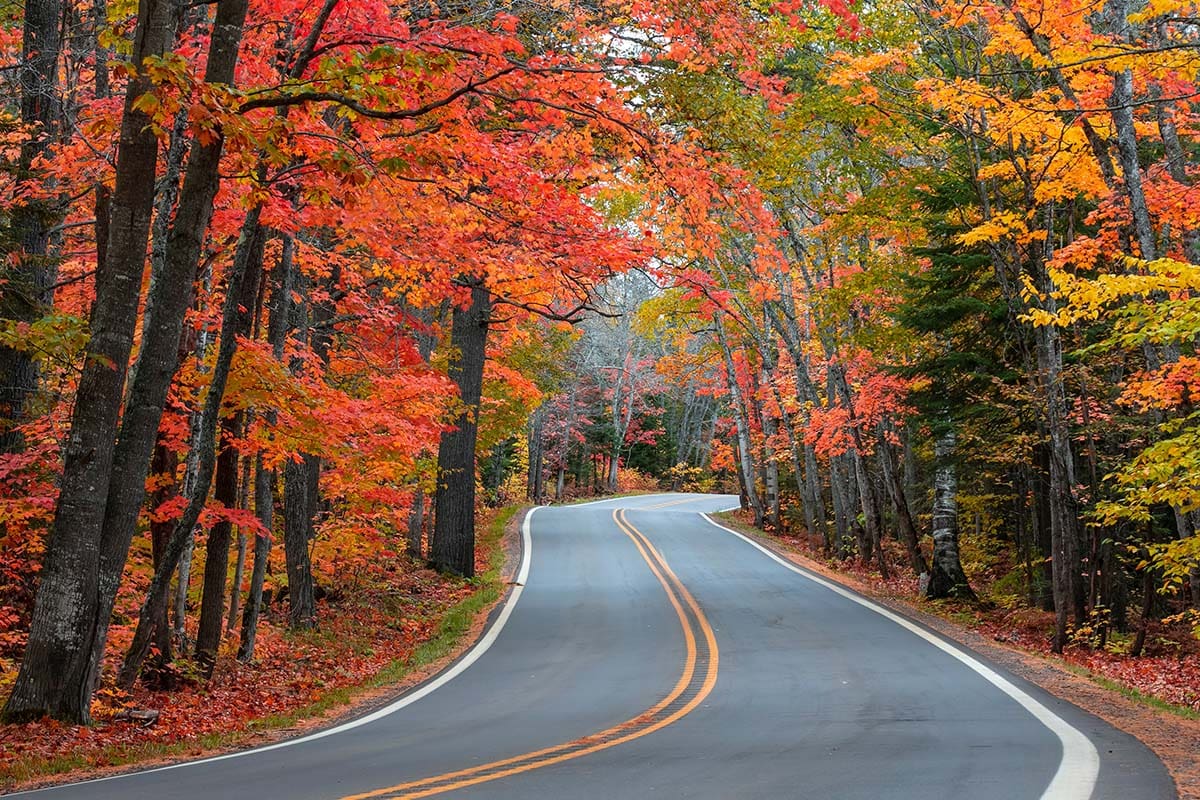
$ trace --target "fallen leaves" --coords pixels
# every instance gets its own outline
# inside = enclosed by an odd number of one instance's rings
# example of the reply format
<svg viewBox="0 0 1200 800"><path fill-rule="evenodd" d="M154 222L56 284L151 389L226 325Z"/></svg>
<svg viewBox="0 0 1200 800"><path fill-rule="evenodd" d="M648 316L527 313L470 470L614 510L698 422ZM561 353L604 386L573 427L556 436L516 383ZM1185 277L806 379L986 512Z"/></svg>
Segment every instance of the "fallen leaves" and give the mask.
<svg viewBox="0 0 1200 800"><path fill-rule="evenodd" d="M255 661L243 665L235 660L236 637L225 638L216 675L210 682L186 682L172 691L154 691L140 684L129 694L106 685L96 693L96 724L91 728L66 725L49 719L26 725L0 725L0 787L11 788L37 764L44 775L47 765L59 762L57 771L94 769L161 754L156 748L195 744L190 753L242 740L276 726L305 709L316 713L336 693L364 685L393 661L407 661L418 647L435 636L445 610L477 590L477 586L414 564L406 555L378 558L355 594L319 606L320 629L300 635L284 630L286 608L270 608L260 627ZM120 656L120 648L110 648L110 661Z"/></svg>

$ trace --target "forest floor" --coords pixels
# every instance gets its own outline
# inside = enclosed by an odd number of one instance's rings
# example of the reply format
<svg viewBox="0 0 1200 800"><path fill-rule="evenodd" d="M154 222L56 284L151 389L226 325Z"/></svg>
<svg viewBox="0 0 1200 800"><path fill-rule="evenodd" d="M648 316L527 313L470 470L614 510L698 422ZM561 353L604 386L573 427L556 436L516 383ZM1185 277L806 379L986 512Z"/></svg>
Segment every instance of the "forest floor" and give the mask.
<svg viewBox="0 0 1200 800"><path fill-rule="evenodd" d="M444 576L399 554L382 557L352 591L342 590L339 600L318 602L319 628L312 632L290 633L283 627L282 608L269 608L259 630L254 662L242 665L235 659L236 637L229 637L211 681L189 678L184 660L181 686L167 693L139 686L128 695L106 686L97 693L92 727L71 726L47 720L26 725L0 725L0 792L60 781L123 771L132 765L163 763L265 744L364 713L365 709L385 704L403 690L436 673L479 637L489 612L503 595L508 572L518 559L505 557L519 548L518 507L512 506L480 519L476 579L469 581ZM159 711L153 725L120 719L131 708ZM119 659L119 647L110 647L113 659ZM115 672L116 660L106 672Z"/></svg>
<svg viewBox="0 0 1200 800"><path fill-rule="evenodd" d="M803 537L768 535L754 528L743 511L718 514L721 520L801 566L848 587L953 639L1027 680L1105 720L1141 740L1160 757L1176 781L1181 800L1200 800L1200 655L1196 640L1185 631L1157 626L1147 640L1146 654L1138 658L1081 643L1072 643L1060 657L1050 651L1054 620L1052 614L1035 609L1008 610L988 603L972 604L956 601L931 602L920 600L916 578L909 578L899 565L890 580L883 580L873 567L856 560L839 561L826 558ZM986 584L980 583L973 587L986 598Z"/></svg>

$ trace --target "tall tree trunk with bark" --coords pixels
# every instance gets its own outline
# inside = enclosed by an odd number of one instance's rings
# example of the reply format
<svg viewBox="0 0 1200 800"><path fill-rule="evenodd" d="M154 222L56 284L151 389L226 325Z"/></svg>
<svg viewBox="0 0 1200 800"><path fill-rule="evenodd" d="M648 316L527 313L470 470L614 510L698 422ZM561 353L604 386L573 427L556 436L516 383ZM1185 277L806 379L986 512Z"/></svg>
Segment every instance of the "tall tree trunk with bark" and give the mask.
<svg viewBox="0 0 1200 800"><path fill-rule="evenodd" d="M851 519L853 503L850 497L850 488L844 465L844 456L832 454L829 458L829 473L836 539L835 545L838 556L845 557L851 555L855 538L854 531L855 527Z"/></svg>
<svg viewBox="0 0 1200 800"><path fill-rule="evenodd" d="M818 462L814 447L806 442L804 446L804 479L811 505L813 516L817 523L822 540L824 553L828 554L832 552L833 542L826 514Z"/></svg>
<svg viewBox="0 0 1200 800"><path fill-rule="evenodd" d="M150 507L154 510L179 492L175 476L179 463L178 455L161 442L156 446L151 465L152 473L164 483L150 496ZM156 623L156 634L152 648L156 651L150 667L165 677L166 673L165 667L173 661L171 634L165 607ZM152 519L149 528L152 552L152 563L156 570L161 563L173 524L166 520ZM160 680L156 685L168 688Z"/></svg>
<svg viewBox="0 0 1200 800"><path fill-rule="evenodd" d="M261 614L263 589L271 549L274 514L274 471L266 468L261 454L256 458L255 471L255 509L258 520L266 532L256 535L254 545L250 587L242 615L237 659L244 663L251 661L254 656L258 623Z"/></svg>
<svg viewBox="0 0 1200 800"><path fill-rule="evenodd" d="M284 467L284 543L288 579L289 625L293 630L310 629L316 626L316 614L314 584L309 547L313 533L313 511L316 501L312 494L312 477L319 469L319 458L310 454L303 454L299 460L289 461Z"/></svg>
<svg viewBox="0 0 1200 800"><path fill-rule="evenodd" d="M220 645L225 613L226 585L228 581L228 560L232 534L232 525L228 519L221 519L211 527L205 543L205 565L195 651L196 659L205 677L211 677ZM243 416L240 412L222 421L214 484L214 499L227 508L236 508L238 499L238 453L233 443L239 435Z"/></svg>
<svg viewBox="0 0 1200 800"><path fill-rule="evenodd" d="M241 588L245 578L245 570L248 553L249 539L245 525L239 525L238 530L234 571L231 586L230 599L225 627L225 635L232 634L236 627L241 615ZM248 458L242 458L241 474L238 481L237 504L238 509L245 512L250 511L250 489L255 460ZM250 427L248 421L245 427ZM247 417L253 416L248 413Z"/></svg>
<svg viewBox="0 0 1200 800"><path fill-rule="evenodd" d="M878 457L883 474L885 487L889 495L895 515L900 539L905 547L910 566L916 576L929 572L928 568L920 548L918 533L910 511L901 477L892 460L889 444L881 432L878 448Z"/></svg>
<svg viewBox="0 0 1200 800"><path fill-rule="evenodd" d="M48 151L58 136L61 110L58 75L63 7L61 0L26 0L24 7L22 53L19 74L21 123L33 130L21 146L17 165L19 177L28 176L36 159ZM0 319L28 323L37 320L51 303L50 288L57 270L49 257L49 228L61 213L52 201L20 202L10 210L10 231L4 248L10 251L0 268L4 289L0 294ZM14 452L22 446L21 437L14 427L24 421L26 403L37 389L38 375L36 364L28 352L0 345L0 453Z"/></svg>
<svg viewBox="0 0 1200 800"><path fill-rule="evenodd" d="M886 580L890 575L882 545L882 528L874 483L866 470L864 454L854 448L849 454L852 461L855 477L859 487L860 506L863 512L866 545L868 549L864 552L860 552L860 556L865 562L874 557L881 576Z"/></svg>
<svg viewBox="0 0 1200 800"><path fill-rule="evenodd" d="M150 457L171 383L180 363L179 345L186 313L193 296L193 286L220 179L219 168L224 138L218 133L209 143L194 142L189 156L174 221L168 234L161 273L153 274L145 314L141 347L133 372L112 467L112 475L103 522L100 567L100 591L93 649L93 686L98 677L111 611L141 508ZM205 76L208 83L231 84L234 78L247 10L247 0L221 0L216 9Z"/></svg>
<svg viewBox="0 0 1200 800"><path fill-rule="evenodd" d="M765 491L765 522L775 531L779 531L780 521L780 489L779 466L773 442L778 432L778 422L764 406L760 405L760 418L765 443L763 456L765 477L764 485ZM769 374L764 377L768 382L772 379Z"/></svg>
<svg viewBox="0 0 1200 800"><path fill-rule="evenodd" d="M162 54L172 41L170 4L164 0L142 0L139 7L132 62L136 70L128 85L118 147L116 182L112 199L110 237L104 271L96 276L96 299L89 322L90 333L65 452L59 500L50 534L22 666L4 710L5 719L24 720L47 714L66 721L85 723L90 720L94 636L96 631L101 529L109 486L118 419L133 341L153 203L158 144L148 116L134 107L136 100L154 87L142 66L144 59Z"/></svg>
<svg viewBox="0 0 1200 800"><path fill-rule="evenodd" d="M195 649L196 659L206 677L211 676L222 637L229 553L232 536L232 523L226 519L213 524L205 543L205 567ZM246 418L243 411L221 420L221 430L214 482L214 499L229 510L238 507L239 493L239 456L235 444ZM263 295L261 277L265 231L256 236L252 257L259 265L254 271L255 282L245 278L237 289L239 312L231 335L235 337L250 335ZM240 580L234 584L233 593L240 593Z"/></svg>
<svg viewBox="0 0 1200 800"><path fill-rule="evenodd" d="M315 586L311 560L311 544L316 534L316 524L320 511L320 482L321 460L317 454L303 453L298 460L291 461L284 467L284 543L288 574L289 626L293 629L308 629L316 626ZM324 367L328 367L331 338L330 325L335 312L331 300L324 300L302 311L310 316L303 326L311 351ZM337 289L341 270L335 265L326 288L330 294Z"/></svg>
<svg viewBox="0 0 1200 800"><path fill-rule="evenodd" d="M1056 631L1053 644L1054 652L1061 652L1066 643L1069 616L1073 611L1077 623L1086 616L1081 557L1077 528L1078 520L1074 488L1076 484L1068 415L1062 379L1062 347L1058 330L1052 325L1037 328L1037 358L1048 438L1049 476L1048 493L1053 593L1056 617Z"/></svg>
<svg viewBox="0 0 1200 800"><path fill-rule="evenodd" d="M455 422L455 429L442 434L438 454L438 486L435 495L435 513L430 559L437 568L467 577L474 576L475 448L492 297L480 278L470 281L471 301L468 307L454 309L451 330L451 345L456 354L448 375L458 387L463 410Z"/></svg>

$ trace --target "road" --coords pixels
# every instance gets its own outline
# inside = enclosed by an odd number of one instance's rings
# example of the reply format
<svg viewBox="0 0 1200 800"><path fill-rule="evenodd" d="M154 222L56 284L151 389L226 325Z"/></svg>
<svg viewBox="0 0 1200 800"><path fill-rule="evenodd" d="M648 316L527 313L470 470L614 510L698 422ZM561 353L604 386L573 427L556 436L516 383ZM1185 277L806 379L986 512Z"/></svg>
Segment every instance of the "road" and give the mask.
<svg viewBox="0 0 1200 800"><path fill-rule="evenodd" d="M573 800L622 800L626 798L791 798L955 800L1154 800L1177 797L1171 780L1159 760L1136 740L920 626L786 563L700 514L736 505L733 496L653 495L536 510L525 524L522 573L482 640L446 672L381 711L319 734L243 753L27 794L48 800L128 798L342 800L376 798L569 798Z"/></svg>

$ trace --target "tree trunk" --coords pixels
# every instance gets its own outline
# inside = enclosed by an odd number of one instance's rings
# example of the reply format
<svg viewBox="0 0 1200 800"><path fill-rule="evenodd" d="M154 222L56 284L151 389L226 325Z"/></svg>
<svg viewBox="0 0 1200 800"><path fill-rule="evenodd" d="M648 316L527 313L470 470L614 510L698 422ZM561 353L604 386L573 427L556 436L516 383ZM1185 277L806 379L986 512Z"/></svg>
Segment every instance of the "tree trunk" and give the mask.
<svg viewBox="0 0 1200 800"><path fill-rule="evenodd" d="M716 322L718 342L722 352L727 388L730 395L730 404L734 419L737 439L739 473L747 502L753 513L755 527L762 528L765 520L765 510L755 484L755 473L753 464L749 426L746 409L738 381L730 347L724 332L723 322L718 315Z"/></svg>
<svg viewBox="0 0 1200 800"><path fill-rule="evenodd" d="M1153 612L1156 587L1153 571L1148 565L1142 571L1142 590L1143 594L1139 627L1129 651L1130 656L1136 658L1142 655ZM1143 558L1147 557L1149 553L1143 552Z"/></svg>
<svg viewBox="0 0 1200 800"><path fill-rule="evenodd" d="M760 416L765 444L764 448L765 488L765 520L772 530L778 532L780 528L780 491L779 466L773 444L773 440L778 432L778 423L764 408L760 408ZM772 377L768 375L766 380L770 381Z"/></svg>
<svg viewBox="0 0 1200 800"><path fill-rule="evenodd" d="M161 442L156 446L151 465L152 473L163 483L150 498L150 509L155 509L178 493L176 475L178 464L178 456ZM165 676L165 668L173 659L170 629L168 623L165 606L161 616L155 623L156 634L153 647L156 652L152 661L152 669ZM160 566L173 525L170 521L159 521L151 520L150 530L152 553L152 562L155 569ZM157 685L166 687L162 681L157 681Z"/></svg>
<svg viewBox="0 0 1200 800"><path fill-rule="evenodd" d="M248 295L253 298L253 290L245 288L246 284L256 287L262 268L263 232L260 222L262 207L258 206L249 212L243 224L228 281L228 288L222 311L221 334L219 347L203 409L200 416L200 438L196 445L198 460L194 486L189 487L187 507L172 533L161 569L156 570L140 613L133 640L126 654L119 679L120 686L130 687L136 679L147 652L155 621L166 604L170 578L205 505L212 482L220 407L234 354L237 348L237 337L232 333L239 328L239 317L247 313L239 304L239 298Z"/></svg>
<svg viewBox="0 0 1200 800"><path fill-rule="evenodd" d="M1044 326L1037 329L1039 369L1045 406L1045 418L1049 439L1049 503L1053 582L1052 587L1056 617L1056 631L1053 646L1054 652L1061 652L1066 642L1069 615L1073 608L1077 623L1085 617L1081 559L1077 538L1074 465L1061 372L1062 366L1061 343L1055 326Z"/></svg>
<svg viewBox="0 0 1200 800"><path fill-rule="evenodd" d="M1168 103L1157 103L1155 108L1160 136L1163 146L1167 171L1171 178L1183 187L1190 188L1193 183L1186 170L1188 162L1178 135L1174 111ZM1181 232L1185 258L1192 263L1200 263L1200 228L1193 223Z"/></svg>
<svg viewBox="0 0 1200 800"><path fill-rule="evenodd" d="M284 470L284 542L288 573L289 625L292 629L309 629L316 626L315 588L311 560L311 543L315 536L315 526L320 508L320 477L321 461L318 455L304 452L299 459L288 463ZM329 326L334 313L333 304L328 300L311 305L310 318L306 327L310 350L324 366L328 367L331 336ZM340 279L340 269L336 264L329 278L328 290L335 290Z"/></svg>
<svg viewBox="0 0 1200 800"><path fill-rule="evenodd" d="M225 598L228 579L228 559L233 525L227 520L219 520L210 529L205 545L205 565L200 610L195 647L195 657L205 677L211 677L220 645L225 611ZM221 422L220 452L217 458L214 482L214 499L226 508L236 508L238 497L238 454L233 442L240 432L242 414L239 413Z"/></svg>
<svg viewBox="0 0 1200 800"><path fill-rule="evenodd" d="M149 459L173 377L179 367L179 343L187 310L192 300L196 272L220 180L219 166L224 140L219 134L210 143L195 142L190 153L173 224L168 235L161 273L153 273L146 308L141 347L133 372L114 458L102 533L99 608L93 651L93 687L97 681L111 612L143 501ZM217 5L205 75L209 83L228 84L233 82L247 9L247 0L222 0ZM237 292L235 283L228 290Z"/></svg>
<svg viewBox="0 0 1200 800"><path fill-rule="evenodd" d="M1054 582L1052 557L1053 553L1053 545L1051 536L1048 447L1043 444L1035 447L1035 452L1038 456L1038 469L1032 476L1032 495L1031 521L1033 528L1033 537L1037 545L1040 564L1037 576L1038 588L1037 602L1044 611L1054 611L1053 586Z"/></svg>
<svg viewBox="0 0 1200 800"><path fill-rule="evenodd" d="M249 541L245 526L238 525L235 566L231 586L229 609L225 627L226 635L232 634L236 627L241 616L242 583L244 583ZM249 491L254 460L247 458L243 458L238 490L238 508L243 511L249 511L250 505Z"/></svg>
<svg viewBox="0 0 1200 800"><path fill-rule="evenodd" d="M50 535L21 668L3 713L7 720L27 720L47 714L67 722L89 722L96 627L100 560L99 536L107 499L119 413L136 323L153 200L158 144L148 116L134 107L135 101L153 87L142 66L143 59L163 53L172 40L170 4L162 0L140 0L132 61L136 71L128 85L121 128L105 270L96 276L96 298L89 324L91 330L64 455L60 494Z"/></svg>
<svg viewBox="0 0 1200 800"><path fill-rule="evenodd" d="M272 544L271 533L274 529L274 504L276 472L266 468L261 453L256 460L255 481L255 506L258 519L266 533L256 535L251 580L243 615L237 659L247 663L253 658L256 640L257 626L261 611L263 588ZM274 272L270 296L270 310L267 336L275 359L282 363L289 325L293 277L294 241L289 235L283 235L280 258ZM273 410L266 413L267 424L274 425L278 418Z"/></svg>
<svg viewBox="0 0 1200 800"><path fill-rule="evenodd" d="M21 145L17 167L18 176L24 177L30 174L34 160L47 152L58 137L61 110L58 75L63 7L61 0L26 0L24 7L22 56L19 68L21 122L33 132ZM56 201L21 202L10 209L11 245L13 251L0 268L4 289L0 294L0 319L29 323L37 320L51 303L50 288L54 281L55 265L47 258L51 220L62 215ZM29 353L0 345L0 453L13 453L23 446L20 434L13 428L24 421L26 403L37 389L38 375L36 365Z"/></svg>
<svg viewBox="0 0 1200 800"><path fill-rule="evenodd" d="M854 539L850 515L853 504L849 498L849 489L843 467L843 457L839 455L830 455L829 463L831 494L834 516L834 524L836 535L836 551L840 557L847 557Z"/></svg>
<svg viewBox="0 0 1200 800"><path fill-rule="evenodd" d="M859 487L859 497L865 523L865 531L868 551L859 555L866 561L874 556L882 578L887 579L890 573L882 547L882 529L874 484L866 471L864 457L856 448L850 452L856 480Z"/></svg>
<svg viewBox="0 0 1200 800"><path fill-rule="evenodd" d="M256 458L255 487L255 508L260 523L267 532L256 535L253 553L253 563L250 586L241 620L241 628L237 659L244 663L251 661L254 655L258 622L261 612L263 590L272 542L270 532L273 528L274 505L274 472L265 468L261 454Z"/></svg>
<svg viewBox="0 0 1200 800"><path fill-rule="evenodd" d="M540 504L544 502L545 489L544 484L545 454L544 437L544 427L547 410L543 407L534 413L531 422L529 437L529 444L530 456L528 469L527 492L529 499L536 504Z"/></svg>
<svg viewBox="0 0 1200 800"><path fill-rule="evenodd" d="M826 554L832 553L833 543L826 515L822 487L819 474L819 467L815 451L812 445L804 443L804 477L813 516L817 523L822 540L823 549Z"/></svg>
<svg viewBox="0 0 1200 800"><path fill-rule="evenodd" d="M911 515L901 477L893 464L886 438L881 435L879 445L879 460L884 478L885 486L889 494L896 517L900 540L905 547L911 567L915 575L919 576L928 572L928 568L920 548L919 535Z"/></svg>
<svg viewBox="0 0 1200 800"><path fill-rule="evenodd" d="M305 453L298 461L289 461L284 467L284 544L288 579L289 627L295 630L310 629L316 626L316 614L313 578L309 546L313 536L313 511L316 498L312 496L312 477L319 469L319 458Z"/></svg>
<svg viewBox="0 0 1200 800"><path fill-rule="evenodd" d="M957 508L956 492L957 486L954 458L955 436L952 430L948 430L938 437L935 446L936 465L934 479L933 527L933 546L932 569L925 591L926 598L931 599L954 597L973 599L974 595L961 565L958 543Z"/></svg>
<svg viewBox="0 0 1200 800"><path fill-rule="evenodd" d="M454 308L451 331L451 345L457 356L450 367L449 376L458 387L463 411L455 422L455 429L442 434L438 454L438 485L434 500L435 508L434 529L431 544L431 560L437 568L467 577L474 576L475 449L491 302L490 294L479 278L471 281L471 302L467 308Z"/></svg>

